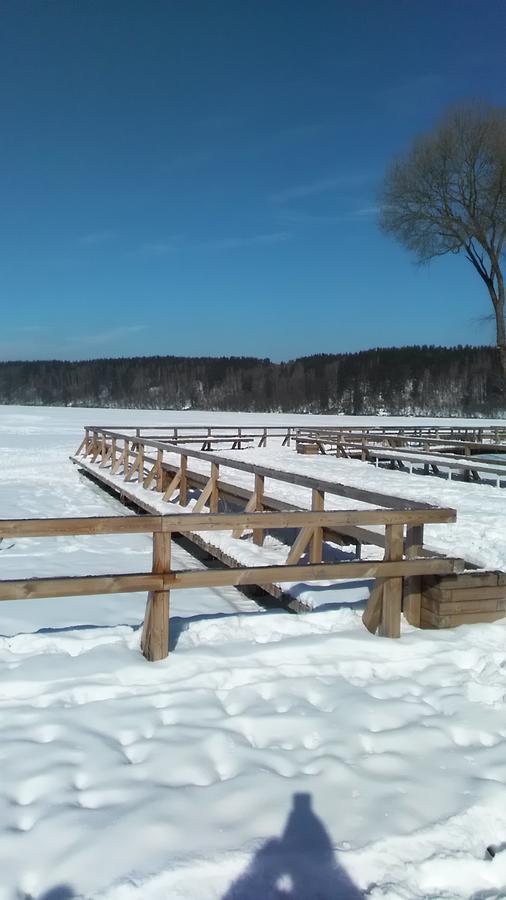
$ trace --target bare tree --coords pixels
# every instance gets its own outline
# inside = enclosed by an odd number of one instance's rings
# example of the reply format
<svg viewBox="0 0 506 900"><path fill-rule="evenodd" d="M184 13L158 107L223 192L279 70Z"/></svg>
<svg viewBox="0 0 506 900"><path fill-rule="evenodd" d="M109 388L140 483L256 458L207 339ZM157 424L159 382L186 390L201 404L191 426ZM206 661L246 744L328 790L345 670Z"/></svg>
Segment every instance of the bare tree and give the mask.
<svg viewBox="0 0 506 900"><path fill-rule="evenodd" d="M450 253L464 253L486 286L493 305L496 329L496 339L502 378L502 390L506 390L506 335L504 314L505 292L501 262L506 236L506 110L472 104L450 109L437 127L431 132L417 139L407 154L393 162L385 177L380 218L381 229L395 237L422 262Z"/></svg>

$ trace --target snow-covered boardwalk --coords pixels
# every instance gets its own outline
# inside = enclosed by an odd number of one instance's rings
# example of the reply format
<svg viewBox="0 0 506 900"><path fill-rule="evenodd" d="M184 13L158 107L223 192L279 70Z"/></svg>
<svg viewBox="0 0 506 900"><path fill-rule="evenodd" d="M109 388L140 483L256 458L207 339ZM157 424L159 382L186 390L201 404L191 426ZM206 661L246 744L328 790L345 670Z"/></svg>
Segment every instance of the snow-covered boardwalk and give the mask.
<svg viewBox="0 0 506 900"><path fill-rule="evenodd" d="M241 454L219 451L220 458L260 464L270 468L302 475L317 476L328 482L344 483L350 486L386 494L406 500L454 508L457 512L457 520L454 524L426 525L426 544L438 552L461 557L482 568L506 570L506 503L503 491L490 485L451 482L418 475L407 478L403 473L381 469L357 460L345 460L324 456L306 457L298 455L291 449L267 448L263 450L244 449ZM309 492L294 486L281 489L276 482L276 491L281 491L287 500L305 506L309 506ZM345 501L348 508L361 508L359 502L340 497L338 501L329 497L328 508L342 508ZM226 474L235 480L241 477L233 470L226 470Z"/></svg>

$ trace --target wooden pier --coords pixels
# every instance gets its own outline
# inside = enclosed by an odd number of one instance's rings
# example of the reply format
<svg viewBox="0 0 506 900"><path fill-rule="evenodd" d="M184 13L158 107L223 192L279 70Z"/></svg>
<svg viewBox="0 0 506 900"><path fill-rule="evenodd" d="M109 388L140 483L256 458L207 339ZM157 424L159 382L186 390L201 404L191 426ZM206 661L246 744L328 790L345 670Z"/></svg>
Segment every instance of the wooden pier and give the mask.
<svg viewBox="0 0 506 900"><path fill-rule="evenodd" d="M275 489L265 493L265 479L275 488L276 483L293 485L308 490L312 511L323 510L325 498L345 497L361 503L378 505L385 509L424 510L425 518L416 525L406 523L403 537L405 558L441 558L438 554L424 545L424 525L430 522L433 507L385 494L294 473L275 470L261 464L261 452L258 465L243 460L240 453L220 457L219 453L199 450L181 440L189 435L178 433L178 444L172 444L170 429L158 429L155 438L138 430L120 431L89 425L75 460L100 479L113 479L116 493L128 492L130 500L146 508L153 496L162 494L164 502L173 503L177 497L178 506L186 508L191 489L199 494L194 511L207 507L215 513L220 503L229 503L248 512L264 510L294 512L301 508L281 499ZM489 621L493 612L502 616L502 598L506 599L506 579L502 572L477 572L473 562L460 559L454 562L457 569L466 569L462 577L472 574L474 588L488 588L491 578L499 596L497 608L490 610L490 596L486 592L476 598L468 592L457 596L460 607L456 619L442 606L439 615L434 581L406 579L403 585L403 607L409 622L420 627L445 627L478 620ZM387 560L389 552L386 527L380 529L370 521L340 518L339 524L322 524L316 535L307 531L299 533L297 549L309 547L311 562L322 559L323 543L355 544L358 560L363 545L380 546ZM241 437L246 433L264 447L269 439L284 446L294 446L302 436L299 428L277 428L274 434L263 428L242 430ZM241 564L228 547L226 553L200 534L192 534L192 540L221 562L232 567ZM378 611L381 607L382 583L379 579L363 618L375 631ZM220 468L249 474L255 490L243 488L232 479L225 481L220 474ZM272 582L262 587L274 596L290 603L278 583ZM479 438L484 441L495 441L499 433L483 430ZM256 528L252 536L255 543L262 546L264 533ZM227 434L230 449L239 432L229 428ZM369 615L380 594L380 603L371 619ZM457 438L465 441L471 435L462 432ZM209 473L202 472L204 461L210 468ZM454 573L458 583L461 574ZM139 492L139 483L146 489ZM441 602L448 603L446 594ZM432 615L421 614L424 609Z"/></svg>
<svg viewBox="0 0 506 900"><path fill-rule="evenodd" d="M152 572L78 577L36 578L0 581L0 600L24 599L137 591L149 591L141 645L147 660L161 659L168 654L169 605L170 590L178 588L257 585L280 600L301 607L282 586L293 582L340 581L361 578L376 579L362 619L369 631L387 637L400 637L401 610L410 624L419 627L449 627L464 623L494 621L506 615L506 573L479 571L464 559L445 556L424 545L424 525L455 522L456 511L312 476L262 465L244 458L241 450L249 446L265 447L269 441L288 448L315 438L294 427L221 428L112 428L89 425L72 460L100 485L114 492L120 499L134 504L145 515L108 518L20 520L0 520L0 537L28 537L146 533L154 535ZM221 563L213 569L177 571L171 567L171 542L173 534L183 534ZM328 547L352 543L357 548L354 559L325 559ZM265 565L263 546L266 533L276 532L277 563ZM299 506L283 498L283 485L293 485L304 498ZM340 496L362 508L325 509L326 496L334 503ZM365 544L380 548L377 559L361 559L361 549ZM423 460L422 453L400 450ZM334 441L334 434L323 438L319 430L319 439ZM486 438L496 440L496 434L487 433ZM219 450L227 449L227 456L219 456ZM285 557L279 550L286 544ZM221 470L228 469L227 481Z"/></svg>

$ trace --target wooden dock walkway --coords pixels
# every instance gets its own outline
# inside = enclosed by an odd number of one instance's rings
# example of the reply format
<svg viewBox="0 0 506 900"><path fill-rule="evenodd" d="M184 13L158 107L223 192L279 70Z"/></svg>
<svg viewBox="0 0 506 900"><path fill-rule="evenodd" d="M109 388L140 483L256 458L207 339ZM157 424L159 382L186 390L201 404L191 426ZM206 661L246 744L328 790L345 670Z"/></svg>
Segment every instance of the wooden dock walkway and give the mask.
<svg viewBox="0 0 506 900"><path fill-rule="evenodd" d="M425 528L456 523L455 509L398 496L360 478L357 461L326 462L319 472L290 448L305 437L291 427L215 430L201 427L188 433L169 427L124 429L89 426L72 460L95 481L146 514L132 517L46 520L5 520L0 523L0 536L35 537L52 535L153 533L153 567L150 573L49 577L0 581L0 600L99 594L129 591L149 591L142 644L146 659L160 659L168 653L169 590L202 586L257 585L279 598L288 599L287 584L326 581L333 583L365 578L376 580L362 618L366 627L387 637L400 637L401 609L410 624L420 627L448 627L465 622L492 622L506 615L506 574L496 570L482 571L458 554L425 544ZM220 561L217 569L175 571L171 565L171 535L183 534ZM416 462L423 459L422 451L380 447L378 453L411 454ZM336 552L336 546L355 544L356 554ZM264 449L270 440L275 450ZM277 535L265 542L266 533Z"/></svg>

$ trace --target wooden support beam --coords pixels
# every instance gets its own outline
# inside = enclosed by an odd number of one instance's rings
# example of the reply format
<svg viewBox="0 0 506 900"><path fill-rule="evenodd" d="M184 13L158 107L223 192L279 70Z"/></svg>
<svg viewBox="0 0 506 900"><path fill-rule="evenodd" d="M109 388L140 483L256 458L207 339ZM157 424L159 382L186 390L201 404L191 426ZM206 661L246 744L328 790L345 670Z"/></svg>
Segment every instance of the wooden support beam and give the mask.
<svg viewBox="0 0 506 900"><path fill-rule="evenodd" d="M294 565L299 561L313 537L315 529L306 527L301 529L286 559L286 565Z"/></svg>
<svg viewBox="0 0 506 900"><path fill-rule="evenodd" d="M123 474L124 480L128 480L129 469L130 465L129 463L130 459L130 443L127 439L124 442L124 448L122 458L123 470Z"/></svg>
<svg viewBox="0 0 506 900"><path fill-rule="evenodd" d="M158 473L158 465L156 461L152 466L152 467L143 481L143 488L148 489L152 481L154 480Z"/></svg>
<svg viewBox="0 0 506 900"><path fill-rule="evenodd" d="M387 578L394 581L410 575L448 575L455 571L455 560L435 558L393 561L359 561L302 566L284 565L234 568L219 570L194 570L161 574L145 573L66 577L52 577L4 580L0 580L0 601L73 596L90 596L98 594L140 592L150 591L163 592L173 588L215 587L231 585L258 584L270 584L280 582L332 580L346 580L350 578Z"/></svg>
<svg viewBox="0 0 506 900"><path fill-rule="evenodd" d="M147 601L141 643L141 649L145 658L150 661L157 661L166 657L169 652L169 608L170 590L150 592ZM171 537L170 533L155 533L153 535L153 574L170 573Z"/></svg>
<svg viewBox="0 0 506 900"><path fill-rule="evenodd" d="M218 513L219 503L219 489L218 485L219 477L219 465L213 461L211 464L211 490L209 506L210 513L214 514Z"/></svg>
<svg viewBox="0 0 506 900"><path fill-rule="evenodd" d="M101 445L98 438L98 433L94 430L93 437L93 442L91 450L91 462L94 463L100 453Z"/></svg>
<svg viewBox="0 0 506 900"><path fill-rule="evenodd" d="M411 576L404 579L403 602L403 609L405 617L410 624L416 627L420 627L421 605L421 576ZM407 559L413 559L422 555L424 539L424 527L422 523L421 525L408 525L406 530L405 553Z"/></svg>
<svg viewBox="0 0 506 900"><path fill-rule="evenodd" d="M383 597L380 627L380 634L385 637L396 638L400 637L400 630L402 595L402 574L401 577L385 579L383 586ZM397 561L403 561L404 547L404 525L387 525L385 529L386 544L385 555L385 563Z"/></svg>
<svg viewBox="0 0 506 900"><path fill-rule="evenodd" d="M381 619L383 599L383 591L384 579L378 577L374 583L365 609L362 616L362 620L365 627L374 635L378 629Z"/></svg>
<svg viewBox="0 0 506 900"><path fill-rule="evenodd" d="M188 502L188 478L187 474L188 466L188 456L184 452L181 456L180 464L180 480L179 484L180 488L179 504L182 506L186 506Z"/></svg>
<svg viewBox="0 0 506 900"><path fill-rule="evenodd" d="M170 481L165 491L162 499L168 502L170 501L175 491L180 484L181 478L181 469L179 469ZM180 500L180 505L182 505L181 502Z"/></svg>
<svg viewBox="0 0 506 900"><path fill-rule="evenodd" d="M293 582L301 580L307 582L325 580L344 580L356 578L372 578L376 576L400 581L404 574L438 573L451 573L453 564L451 560L435 559L424 560L376 561L355 561L339 563L326 563L318 565L282 565L203 570L181 571L174 571L169 575L164 576L165 587L182 589L200 587L213 587L255 584L259 585L276 582Z"/></svg>
<svg viewBox="0 0 506 900"><path fill-rule="evenodd" d="M156 484L156 491L160 493L164 491L163 455L163 451L159 448L157 451L157 461Z"/></svg>
<svg viewBox="0 0 506 900"><path fill-rule="evenodd" d="M108 446L106 442L102 452L102 459L100 464L100 468L104 468L110 460L112 455L112 443Z"/></svg>
<svg viewBox="0 0 506 900"><path fill-rule="evenodd" d="M257 501L256 492L253 493L247 503L244 512L246 513L255 512L257 505ZM246 530L244 526L240 525L232 531L232 537L235 539L240 539L245 530Z"/></svg>
<svg viewBox="0 0 506 900"><path fill-rule="evenodd" d="M311 545L310 560L311 564L318 564L322 562L323 543L323 527L320 525L313 529L312 545ZM324 492L320 490L314 489L312 491L312 512L322 512L324 508Z"/></svg>
<svg viewBox="0 0 506 900"><path fill-rule="evenodd" d="M264 476L255 474L255 485L254 496L256 500L255 510L259 512L263 511L264 497L264 483L265 481ZM253 529L253 542L255 545L262 546L265 538L265 529Z"/></svg>
<svg viewBox="0 0 506 900"><path fill-rule="evenodd" d="M213 477L211 476L203 489L201 494L193 508L192 513L197 513L201 511L211 496L213 491L214 487Z"/></svg>
<svg viewBox="0 0 506 900"><path fill-rule="evenodd" d="M197 515L194 511L190 513L172 513L160 516L136 518L131 516L119 517L77 517L45 519L0 519L0 537L18 537L57 536L81 534L117 533L128 531L150 532L154 530L185 532L204 530L228 531L237 528L257 528L276 529L311 527L336 527L359 525L388 525L419 524L423 521L425 512L429 521L453 521L445 517L446 510L411 511L383 510L327 510L320 512L287 509L277 512L248 512L208 514ZM153 530L153 519L160 524ZM441 519L435 516L436 511L441 513Z"/></svg>
<svg viewBox="0 0 506 900"><path fill-rule="evenodd" d="M143 465L143 455L140 450L138 450L136 456L135 460L133 464L127 472L126 472L124 480L129 481L132 479L133 475L140 471L141 461Z"/></svg>
<svg viewBox="0 0 506 900"><path fill-rule="evenodd" d="M155 479L157 492L162 490L161 484L162 480L162 462L163 452L158 448L156 459L153 464L151 469L143 482L143 487L148 489L151 482Z"/></svg>
<svg viewBox="0 0 506 900"><path fill-rule="evenodd" d="M124 468L125 450L125 445L119 456L114 459L111 463L111 474L116 474L118 470L123 464ZM117 437L113 439L117 442Z"/></svg>

